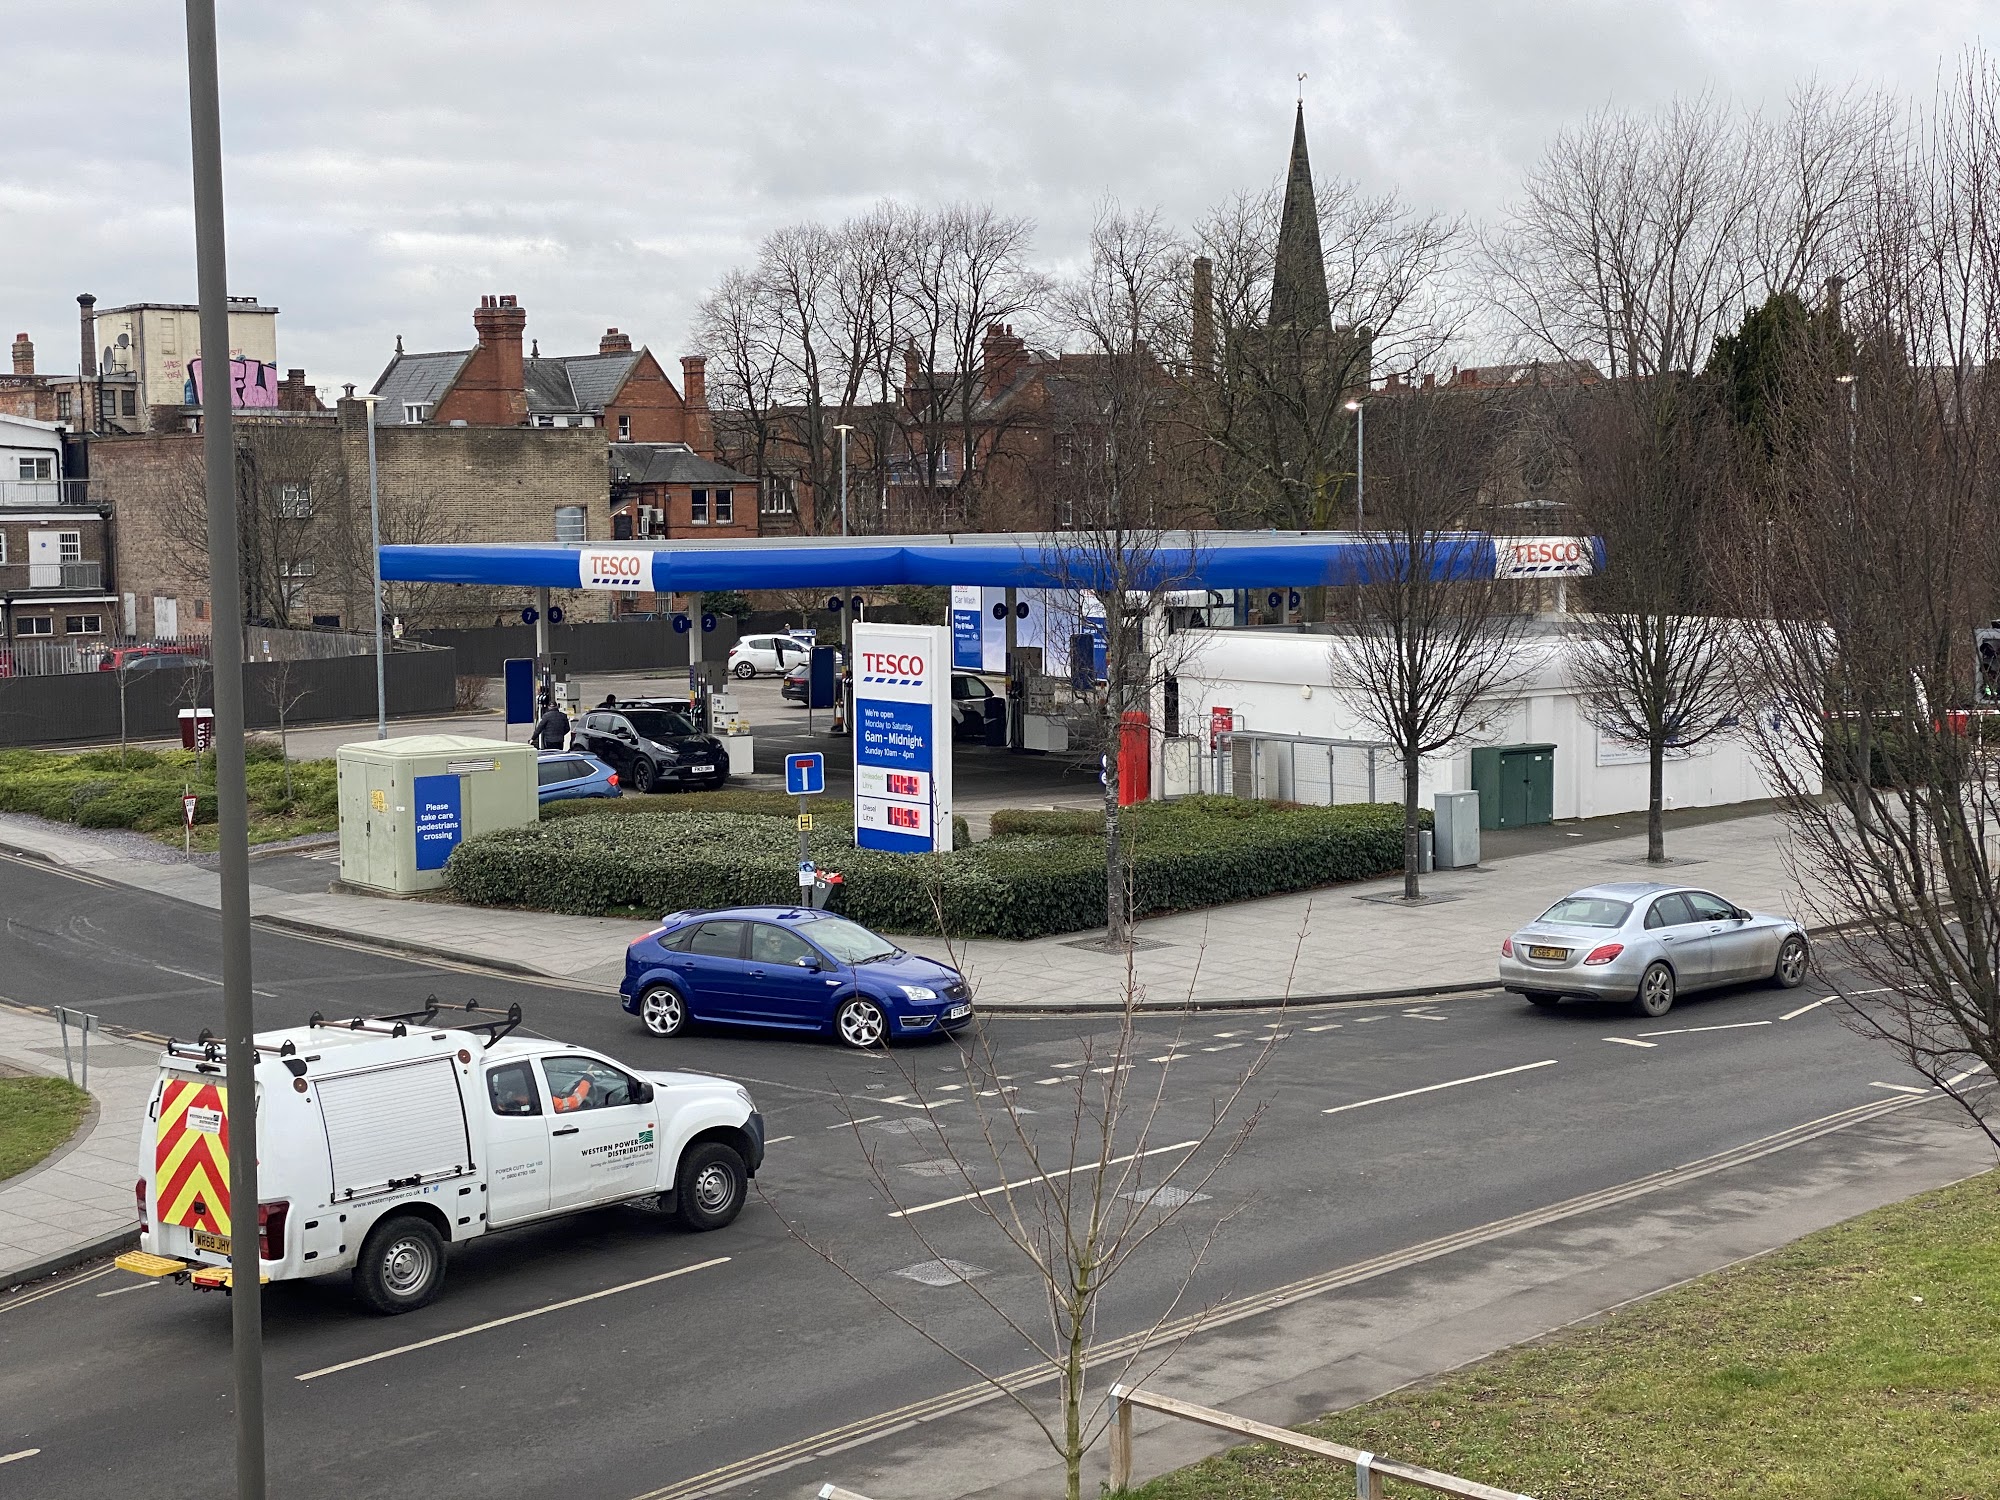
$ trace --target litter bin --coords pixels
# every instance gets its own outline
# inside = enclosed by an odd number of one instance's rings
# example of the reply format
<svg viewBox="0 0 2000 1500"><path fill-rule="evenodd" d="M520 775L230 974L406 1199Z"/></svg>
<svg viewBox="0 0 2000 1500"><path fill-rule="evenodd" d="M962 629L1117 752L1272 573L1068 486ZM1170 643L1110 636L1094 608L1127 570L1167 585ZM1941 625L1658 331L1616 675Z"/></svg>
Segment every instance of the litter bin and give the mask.
<svg viewBox="0 0 2000 1500"><path fill-rule="evenodd" d="M1434 838L1432 830L1423 829L1419 831L1419 846L1418 865L1419 873L1431 873L1434 868Z"/></svg>

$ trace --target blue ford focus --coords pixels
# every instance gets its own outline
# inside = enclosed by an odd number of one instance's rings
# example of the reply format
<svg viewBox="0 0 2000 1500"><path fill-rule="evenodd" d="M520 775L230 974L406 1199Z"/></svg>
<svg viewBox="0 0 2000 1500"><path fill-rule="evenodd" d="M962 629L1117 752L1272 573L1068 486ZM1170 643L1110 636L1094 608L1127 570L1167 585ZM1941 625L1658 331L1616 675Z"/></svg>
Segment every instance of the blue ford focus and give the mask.
<svg viewBox="0 0 2000 1500"><path fill-rule="evenodd" d="M629 945L621 991L624 1010L638 1017L652 1036L673 1038L695 1021L833 1034L850 1047L871 1048L897 1038L954 1032L972 1017L970 988L958 970L905 950L849 920L826 912L797 907L763 906L669 914L660 927Z"/></svg>

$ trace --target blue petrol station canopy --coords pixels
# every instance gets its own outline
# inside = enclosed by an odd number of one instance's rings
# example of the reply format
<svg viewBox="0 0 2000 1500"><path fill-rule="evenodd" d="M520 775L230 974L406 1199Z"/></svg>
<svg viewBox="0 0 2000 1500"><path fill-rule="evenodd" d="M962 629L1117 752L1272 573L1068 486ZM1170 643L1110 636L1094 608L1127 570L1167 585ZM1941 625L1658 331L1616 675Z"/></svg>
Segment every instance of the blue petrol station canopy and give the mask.
<svg viewBox="0 0 2000 1500"><path fill-rule="evenodd" d="M903 584L1096 589L1115 585L1101 534L972 533L916 536L729 538L575 544L455 544L391 545L381 548L382 577L390 581L568 589L583 587L582 564L586 552L649 552L650 586L656 592L873 587ZM1357 584L1399 572L1405 548L1394 535L1341 532L1212 531L1149 534L1131 549L1124 586L1218 589ZM1431 551L1431 571L1438 577L1494 577L1508 539L1477 533L1452 533ZM1589 539L1592 570L1604 565L1603 543Z"/></svg>

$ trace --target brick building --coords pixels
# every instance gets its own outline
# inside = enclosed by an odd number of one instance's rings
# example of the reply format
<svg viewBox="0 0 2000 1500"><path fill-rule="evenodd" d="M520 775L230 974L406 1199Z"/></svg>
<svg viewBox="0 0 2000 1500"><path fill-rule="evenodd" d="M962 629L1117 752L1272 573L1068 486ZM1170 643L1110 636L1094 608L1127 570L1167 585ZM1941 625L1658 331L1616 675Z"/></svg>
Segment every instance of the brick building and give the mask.
<svg viewBox="0 0 2000 1500"><path fill-rule="evenodd" d="M56 424L0 414L0 639L9 653L17 642L33 644L99 639L117 626L108 576L109 510L94 504L65 476L62 431ZM12 654L0 656L0 672L13 670Z"/></svg>

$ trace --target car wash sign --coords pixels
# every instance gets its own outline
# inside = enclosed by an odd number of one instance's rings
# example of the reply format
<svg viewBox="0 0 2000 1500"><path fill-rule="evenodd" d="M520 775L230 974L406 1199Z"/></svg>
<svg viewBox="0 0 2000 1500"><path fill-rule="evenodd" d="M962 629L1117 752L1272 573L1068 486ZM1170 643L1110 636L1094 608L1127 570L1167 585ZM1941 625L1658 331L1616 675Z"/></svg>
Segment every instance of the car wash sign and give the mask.
<svg viewBox="0 0 2000 1500"><path fill-rule="evenodd" d="M851 639L854 703L853 728L856 842L859 847L904 852L949 851L952 837L952 757L950 698L951 632L942 627L856 623Z"/></svg>

